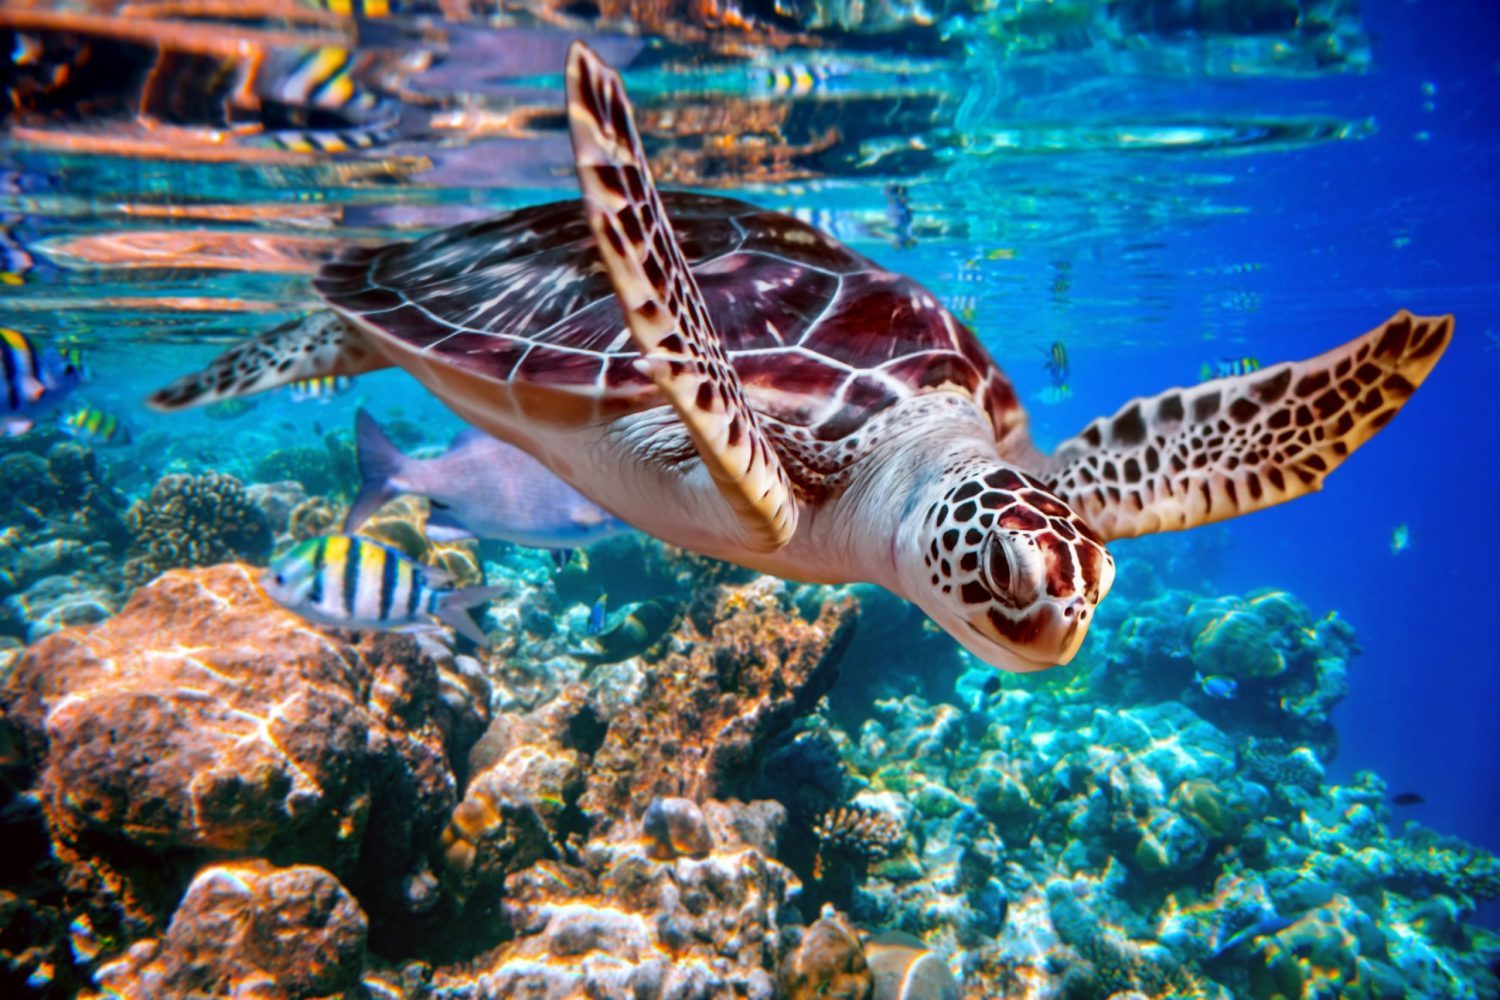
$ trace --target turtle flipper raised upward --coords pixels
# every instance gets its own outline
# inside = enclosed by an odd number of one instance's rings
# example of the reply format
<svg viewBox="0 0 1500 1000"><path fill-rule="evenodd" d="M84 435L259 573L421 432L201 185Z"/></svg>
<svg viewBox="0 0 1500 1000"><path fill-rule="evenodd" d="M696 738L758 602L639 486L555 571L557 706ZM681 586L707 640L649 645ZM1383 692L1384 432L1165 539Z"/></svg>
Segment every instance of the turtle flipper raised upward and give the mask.
<svg viewBox="0 0 1500 1000"><path fill-rule="evenodd" d="M797 510L785 469L744 395L739 378L729 363L695 279L681 251L652 180L620 76L579 41L569 51L567 70L568 113L578 174L589 221L631 335L643 358L636 364L664 394L686 426L719 491L736 513L749 549L766 552L785 546L796 530Z"/></svg>
<svg viewBox="0 0 1500 1000"><path fill-rule="evenodd" d="M1044 475L1054 490L1107 539L1188 528L1255 511L1321 489L1323 478L1389 421L1423 381L1451 340L1453 317L1416 317L1403 310L1376 329L1320 356L1131 401L1112 417L1099 419L1057 448Z"/></svg>
<svg viewBox="0 0 1500 1000"><path fill-rule="evenodd" d="M372 349L357 327L327 309L294 319L235 346L214 358L207 367L178 379L148 396L147 403L154 410L172 411L266 391L303 379L334 375L355 375L391 366Z"/></svg>

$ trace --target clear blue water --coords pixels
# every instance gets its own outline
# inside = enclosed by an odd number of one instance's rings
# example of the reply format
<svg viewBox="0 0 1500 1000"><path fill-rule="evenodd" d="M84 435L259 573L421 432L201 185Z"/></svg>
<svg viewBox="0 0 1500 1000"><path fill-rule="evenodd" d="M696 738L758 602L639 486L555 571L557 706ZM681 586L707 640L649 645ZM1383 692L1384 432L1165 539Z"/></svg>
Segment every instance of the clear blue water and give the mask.
<svg viewBox="0 0 1500 1000"><path fill-rule="evenodd" d="M785 94L753 63L654 42L625 74L659 156L693 186L804 214L891 269L913 275L963 312L1029 403L1037 442L1046 448L1133 396L1196 381L1199 365L1227 356L1273 361L1311 356L1367 330L1398 309L1457 316L1457 336L1442 363L1396 421L1331 478L1321 494L1214 528L1212 581L1227 594L1277 586L1354 624L1361 645L1338 716L1337 778L1368 768L1426 800L1400 814L1500 850L1500 686L1492 630L1500 594L1500 480L1491 411L1500 362L1500 17L1490 0L1368 0L1346 19L1345 62L1326 68L1264 40L1146 33L1082 45L1067 30L1031 46L955 18L950 40L924 51L926 34L849 38L848 51L763 51L755 58L774 67L834 67L808 94ZM384 141L373 151L327 156L267 150L197 162L214 147L201 129L156 151L126 155L116 140L164 140L118 116L59 118L0 136L0 216L10 240L32 257L19 282L0 285L0 325L83 344L96 375L87 398L131 423L137 443L115 454L122 486L141 490L161 472L242 465L251 455L346 425L357 400L428 426L435 442L457 426L399 373L384 373L316 412L276 400L248 425L150 415L138 404L145 391L307 303L307 276L340 240L406 237L458 219L572 194L565 140L554 119L558 78L542 71L507 90L483 78L482 65L430 84L452 117L537 109L529 130L496 138L450 126ZM1074 397L1052 406L1035 398L1047 385L1043 350L1056 339L1068 344ZM676 106L740 116L701 135L659 114ZM757 132L746 113L789 102L780 133ZM904 184L912 222L901 232L887 209L886 186ZM1410 549L1392 553L1392 531L1408 524ZM403 126L438 109L409 102ZM81 151L76 136L107 137Z"/></svg>

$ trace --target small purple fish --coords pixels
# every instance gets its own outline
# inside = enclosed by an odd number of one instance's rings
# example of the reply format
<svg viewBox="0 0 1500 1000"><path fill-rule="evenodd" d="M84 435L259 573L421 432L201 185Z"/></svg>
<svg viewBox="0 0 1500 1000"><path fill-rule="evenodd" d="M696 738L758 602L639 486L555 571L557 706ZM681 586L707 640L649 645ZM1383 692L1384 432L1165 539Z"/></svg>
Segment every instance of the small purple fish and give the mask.
<svg viewBox="0 0 1500 1000"><path fill-rule="evenodd" d="M434 540L447 541L473 537L498 539L533 548L574 549L629 530L629 526L589 500L524 451L474 429L460 433L441 456L431 459L413 459L402 453L367 412L359 410L356 422L357 457L362 479L361 488L346 519L343 531L351 534L383 504L406 493L426 497L431 505L426 534Z"/></svg>

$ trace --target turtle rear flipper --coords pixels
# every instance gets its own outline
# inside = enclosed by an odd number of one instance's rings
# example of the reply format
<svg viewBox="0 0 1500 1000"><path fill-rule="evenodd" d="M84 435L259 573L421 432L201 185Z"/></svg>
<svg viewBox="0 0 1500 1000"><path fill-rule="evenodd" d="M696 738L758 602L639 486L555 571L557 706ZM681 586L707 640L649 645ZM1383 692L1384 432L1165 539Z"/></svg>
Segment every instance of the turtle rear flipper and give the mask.
<svg viewBox="0 0 1500 1000"><path fill-rule="evenodd" d="M747 548L768 553L786 544L796 530L797 512L786 471L745 398L740 380L729 363L693 275L684 258L651 177L622 82L585 44L576 41L570 48L567 69L568 112L578 174L590 225L634 342L643 355L636 367L649 376L679 414L719 491L737 514Z"/></svg>
<svg viewBox="0 0 1500 1000"><path fill-rule="evenodd" d="M1056 491L1106 539L1188 528L1255 511L1321 489L1323 478L1389 421L1426 377L1450 341L1454 317L1417 317L1403 310L1378 328L1323 355L1129 402L1112 417L1099 419L1055 450L1045 475Z"/></svg>
<svg viewBox="0 0 1500 1000"><path fill-rule="evenodd" d="M334 375L356 375L390 366L355 327L331 311L324 310L300 317L235 346L216 357L207 367L178 379L147 397L147 405L158 411L172 411L258 393L304 379Z"/></svg>

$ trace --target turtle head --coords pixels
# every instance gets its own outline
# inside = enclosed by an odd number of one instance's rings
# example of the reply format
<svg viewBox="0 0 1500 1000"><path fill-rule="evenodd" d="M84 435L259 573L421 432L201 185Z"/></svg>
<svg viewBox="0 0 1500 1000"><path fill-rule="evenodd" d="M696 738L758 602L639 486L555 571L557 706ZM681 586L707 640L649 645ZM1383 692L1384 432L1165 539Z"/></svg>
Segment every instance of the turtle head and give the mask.
<svg viewBox="0 0 1500 1000"><path fill-rule="evenodd" d="M926 499L926 507L914 511L907 535L918 547L908 553L903 570L906 594L972 653L989 664L1009 671L1029 672L1068 662L1081 646L1097 606L1113 584L1114 564L1102 541L1080 517L1036 478L991 461L949 470Z"/></svg>

